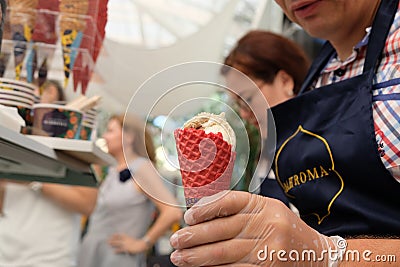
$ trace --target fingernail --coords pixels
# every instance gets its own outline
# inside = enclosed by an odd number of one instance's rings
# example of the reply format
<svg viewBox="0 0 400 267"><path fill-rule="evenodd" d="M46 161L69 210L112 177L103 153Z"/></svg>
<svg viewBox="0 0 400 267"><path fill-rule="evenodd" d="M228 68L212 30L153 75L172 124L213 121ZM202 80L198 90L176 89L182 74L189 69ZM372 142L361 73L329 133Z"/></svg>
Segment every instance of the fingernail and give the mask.
<svg viewBox="0 0 400 267"><path fill-rule="evenodd" d="M194 222L193 211L194 213L194 209L192 206L192 208L185 212L184 216L184 220L188 225L192 225Z"/></svg>
<svg viewBox="0 0 400 267"><path fill-rule="evenodd" d="M170 243L173 248L177 248L178 244L178 240L179 236L177 232L175 232L170 238Z"/></svg>
<svg viewBox="0 0 400 267"><path fill-rule="evenodd" d="M176 265L176 266L180 266L182 263L182 257L181 253L180 253L176 251L175 251L171 254L170 258L172 263Z"/></svg>

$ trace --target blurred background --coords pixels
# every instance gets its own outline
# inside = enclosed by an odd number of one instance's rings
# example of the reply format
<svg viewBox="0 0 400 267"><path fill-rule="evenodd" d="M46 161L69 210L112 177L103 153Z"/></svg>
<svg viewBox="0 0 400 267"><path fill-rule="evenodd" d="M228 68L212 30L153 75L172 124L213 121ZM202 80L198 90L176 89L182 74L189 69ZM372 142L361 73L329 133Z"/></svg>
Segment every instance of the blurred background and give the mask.
<svg viewBox="0 0 400 267"><path fill-rule="evenodd" d="M320 47L322 41L311 38L298 26L288 21L281 10L273 0L127 0L88 0L84 1L58 0L16 0L9 1L0 61L0 75L4 78L25 80L40 85L46 79L56 80L63 84L67 102L82 96L102 96L97 112L95 136L99 137L98 144L102 146L101 136L110 115L127 111L133 112L145 118L154 130L155 141L159 148L158 152L160 169L168 179L177 179L177 169L168 158L170 152L172 159L176 157L174 147L165 150L161 148L160 135L168 117L169 133L164 136L164 145L170 143L173 138L171 129L180 127L184 121L201 111L219 112L229 112L230 106L219 103L229 103L229 96L224 88L204 84L188 87L166 96L167 89L163 80L159 79L143 92L140 99L129 104L132 99L146 81L166 68L187 62L202 61L221 63L240 37L252 29L261 29L279 33L292 39L303 47L312 59ZM194 101L184 108L175 108L188 99L199 96L206 97L211 101ZM244 153L243 164L237 164L240 178L248 160L249 154L248 148ZM250 139L258 139L258 131L250 129ZM238 187L244 189L247 182ZM160 102L153 103L161 96ZM149 105L154 108L149 112ZM174 117L169 116L173 110Z"/></svg>
<svg viewBox="0 0 400 267"><path fill-rule="evenodd" d="M149 90L141 93L140 101L133 101L134 106L129 106L130 101L148 79L167 68L187 62L202 61L221 63L240 37L252 29L263 29L284 35L302 46L312 59L321 46L321 40L312 39L298 26L288 21L273 0L88 0L84 1L44 0L9 1L0 59L0 76L7 79L22 80L39 85L46 79L56 80L63 84L67 101L75 99L82 95L102 97L97 112L95 138L99 146L104 145L101 136L105 129L107 121L111 114L122 113L129 110L145 118L152 129L157 148L158 168L163 177L174 184L179 184L180 174L173 161L177 158L172 133L173 129L181 127L184 121L202 111L218 113L225 112L230 119L238 115L230 106L228 93L222 88L205 84L187 87L172 96L161 99L149 113L148 105L154 105L154 97L164 95L169 88L165 88L162 78L155 82ZM259 134L256 128L238 123L233 125L239 134L243 128L248 135L247 141L240 150L235 167L236 179L233 186L240 190L246 190L254 170L255 158ZM167 255L171 250L167 236L158 242L155 248L155 255ZM174 109L177 105L193 97L200 97L199 92L211 101L196 101L184 108ZM184 198L182 192L174 192L176 196ZM69 2L74 2L75 7L72 11Z"/></svg>
<svg viewBox="0 0 400 267"><path fill-rule="evenodd" d="M283 34L301 44L311 56L318 50L319 41L308 37L297 25L289 23L273 0L153 0L149 1L139 0L101 0L91 1L93 6L106 2L105 36L93 29L86 34L91 38L98 38L102 40L101 45L92 43L80 49L85 67L92 70L87 87L82 90L81 85L75 86L71 78L65 86L67 98L72 99L84 92L88 96L103 95L101 108L112 113L125 111L132 95L148 78L168 67L189 61L204 61L221 62L239 38L251 29L264 29ZM40 0L36 15L31 15L36 22L35 35L31 37L37 47L38 59L36 63L38 70L42 65L46 57L47 78L58 80L64 83L64 68L61 41L63 37L60 30L60 18L59 1L48 1ZM12 39L12 30L6 24L1 60L4 70L3 77L15 78ZM82 14L88 29L97 21L87 19ZM94 62L92 50L93 46L98 46L98 56ZM26 48L25 63L29 58L32 44ZM27 69L23 66L20 76L25 77ZM158 112L161 115L167 111L160 108ZM135 109L140 112L143 108L139 106ZM153 93L160 89L155 86ZM9 11L13 8L9 4ZM79 67L75 61L75 68ZM160 96L164 92L158 92Z"/></svg>

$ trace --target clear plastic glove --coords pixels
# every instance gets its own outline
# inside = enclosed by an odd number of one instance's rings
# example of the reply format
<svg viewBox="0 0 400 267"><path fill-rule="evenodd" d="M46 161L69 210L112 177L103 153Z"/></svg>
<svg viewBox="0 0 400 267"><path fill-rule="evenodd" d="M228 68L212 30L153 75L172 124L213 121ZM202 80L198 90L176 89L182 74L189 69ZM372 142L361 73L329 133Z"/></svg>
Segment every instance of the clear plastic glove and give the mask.
<svg viewBox="0 0 400 267"><path fill-rule="evenodd" d="M184 219L189 226L176 232L170 239L171 244L176 250L171 256L172 262L178 266L301 266L337 266L333 260L329 261L329 249L334 259L337 245L332 239L319 233L311 228L281 202L273 199L247 193L231 191L233 192L221 192L226 195L221 198L216 195L202 199L194 206L186 212ZM210 202L210 198L216 199Z"/></svg>

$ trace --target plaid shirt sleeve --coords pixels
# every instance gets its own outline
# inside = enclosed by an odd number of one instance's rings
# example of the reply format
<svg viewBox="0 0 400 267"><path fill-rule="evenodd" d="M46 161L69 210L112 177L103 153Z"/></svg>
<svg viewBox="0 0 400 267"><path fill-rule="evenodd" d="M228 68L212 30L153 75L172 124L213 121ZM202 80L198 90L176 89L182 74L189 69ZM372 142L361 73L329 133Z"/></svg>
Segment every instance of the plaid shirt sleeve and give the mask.
<svg viewBox="0 0 400 267"><path fill-rule="evenodd" d="M398 10L388 38L386 44L382 60L379 67L375 80L373 94L373 112L376 136L378 148L383 162L386 167L392 174L397 181L400 182L400 12Z"/></svg>

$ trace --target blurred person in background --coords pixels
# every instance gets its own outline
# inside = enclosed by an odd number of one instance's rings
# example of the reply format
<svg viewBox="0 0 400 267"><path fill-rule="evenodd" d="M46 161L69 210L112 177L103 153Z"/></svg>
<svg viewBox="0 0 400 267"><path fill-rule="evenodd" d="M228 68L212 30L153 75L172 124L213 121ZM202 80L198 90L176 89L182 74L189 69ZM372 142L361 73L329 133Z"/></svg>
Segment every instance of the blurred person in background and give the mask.
<svg viewBox="0 0 400 267"><path fill-rule="evenodd" d="M0 202L3 202L2 214L0 220L0 266L49 266L76 266L77 256L81 233L81 215L87 216L93 211L96 201L97 189L88 187L64 185L55 183L25 182L0 179L0 192L3 192L3 197ZM63 89L57 81L46 81L41 99L41 103L51 103L57 101L65 101Z"/></svg>
<svg viewBox="0 0 400 267"><path fill-rule="evenodd" d="M10 181L0 177L0 266L18 267L25 266L35 267L76 266L76 258L80 234L80 214L89 214L94 207L96 198L96 189L91 188L34 182L30 183ZM7 1L0 0L1 13L0 44L1 42Z"/></svg>
<svg viewBox="0 0 400 267"><path fill-rule="evenodd" d="M252 30L239 39L235 47L233 48L225 59L224 64L228 66L236 69L248 76L257 85L252 88L241 88L234 97L239 108L240 116L258 129L258 122L251 108L257 113L256 109L266 113L268 108L275 106L292 98L298 94L306 75L310 65L310 61L304 50L297 44L293 41L281 35L267 31L259 30ZM256 173L257 177L265 181L261 184L260 195L281 199L287 206L289 202L283 191L276 181L273 171L265 174L266 168L259 168L263 173ZM226 78L228 86L233 85L237 82L237 72L230 72L230 68L222 67L222 73ZM257 94L256 90L260 91L270 107L265 106ZM259 142L250 136L251 142L257 142L257 151L253 151L254 154L260 153L260 146ZM266 159L261 159L257 162L257 157L255 157L255 164L265 164Z"/></svg>
<svg viewBox="0 0 400 267"><path fill-rule="evenodd" d="M303 49L293 41L281 35L267 31L259 30L252 30L239 39L236 45L230 52L225 59L224 64L240 71L249 77L257 86L264 96L269 106L273 107L293 97L298 94L310 66L310 60ZM243 89L239 96L245 100L247 105L252 104L252 92L246 91L247 87ZM244 108L240 110L240 115L244 118L255 124L250 110ZM224 68L223 73L228 80L230 77L228 68ZM257 108L266 108L264 107L257 107L257 105L251 105L252 109Z"/></svg>
<svg viewBox="0 0 400 267"><path fill-rule="evenodd" d="M59 82L55 80L47 80L42 86L42 90L40 98L40 102L43 103L52 103L60 101L66 101L65 93L63 88Z"/></svg>
<svg viewBox="0 0 400 267"><path fill-rule="evenodd" d="M182 212L177 206L177 201L164 184L155 168L155 151L151 136L140 119L132 115L127 115L125 119L123 115L118 115L110 118L106 131L103 136L106 141L109 153L117 159L117 165L109 168L108 173L99 190L96 207L90 218L87 233L84 237L78 263L80 267L98 267L121 266L139 267L146 266L146 252L156 241L170 229L173 224L181 220ZM151 226L155 207L158 211L158 216Z"/></svg>

